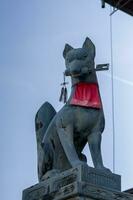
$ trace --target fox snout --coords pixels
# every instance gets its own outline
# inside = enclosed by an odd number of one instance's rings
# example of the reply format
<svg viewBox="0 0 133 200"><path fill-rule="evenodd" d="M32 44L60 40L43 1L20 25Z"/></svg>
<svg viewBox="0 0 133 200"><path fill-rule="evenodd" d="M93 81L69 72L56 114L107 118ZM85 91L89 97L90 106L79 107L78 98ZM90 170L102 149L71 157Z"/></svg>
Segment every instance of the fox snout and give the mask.
<svg viewBox="0 0 133 200"><path fill-rule="evenodd" d="M84 66L86 67L82 67L72 68L73 69L69 68L65 70L65 73L64 71L65 76L72 76L72 77L76 76L80 76L88 74L90 72L88 67Z"/></svg>

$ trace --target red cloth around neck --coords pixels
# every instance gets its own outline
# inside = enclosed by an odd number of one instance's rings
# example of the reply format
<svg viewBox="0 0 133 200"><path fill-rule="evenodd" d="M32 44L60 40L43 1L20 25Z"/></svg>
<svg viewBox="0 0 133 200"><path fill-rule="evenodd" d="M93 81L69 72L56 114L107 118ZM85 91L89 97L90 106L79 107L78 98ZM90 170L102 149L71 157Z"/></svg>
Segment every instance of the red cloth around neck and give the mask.
<svg viewBox="0 0 133 200"><path fill-rule="evenodd" d="M82 82L84 83L79 83L75 85L74 92L72 98L70 102L71 105L77 105L87 107L97 108L101 108L102 106L99 92L98 85L99 84L93 83L88 83Z"/></svg>

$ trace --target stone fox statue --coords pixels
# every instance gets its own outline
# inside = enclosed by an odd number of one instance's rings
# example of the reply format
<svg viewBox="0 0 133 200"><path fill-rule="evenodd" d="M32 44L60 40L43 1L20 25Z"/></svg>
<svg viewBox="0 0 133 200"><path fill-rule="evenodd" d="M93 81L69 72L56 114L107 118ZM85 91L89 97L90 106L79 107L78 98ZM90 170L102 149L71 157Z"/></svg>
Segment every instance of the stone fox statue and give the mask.
<svg viewBox="0 0 133 200"><path fill-rule="evenodd" d="M45 179L55 175L60 172L64 171L72 167L75 167L80 164L87 162L86 156L82 152L83 149L88 142L93 162L95 168L109 172L110 170L104 167L102 159L101 150L101 139L105 124L103 109L99 91L99 88L95 68L94 57L95 59L95 46L89 38L86 39L82 47L75 49L66 43L63 53L63 56L65 60L66 68L65 75L71 77L72 89L71 94L68 100L61 110L57 114L56 112L50 103L46 102L40 108L36 115L35 121L36 127L37 144L38 152L38 170L39 182Z"/></svg>

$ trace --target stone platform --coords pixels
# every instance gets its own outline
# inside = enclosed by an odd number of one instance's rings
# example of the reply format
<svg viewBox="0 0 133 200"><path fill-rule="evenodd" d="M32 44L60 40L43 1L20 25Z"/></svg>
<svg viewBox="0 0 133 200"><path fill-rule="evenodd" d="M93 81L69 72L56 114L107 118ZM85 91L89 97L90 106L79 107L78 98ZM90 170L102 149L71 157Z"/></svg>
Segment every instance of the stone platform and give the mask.
<svg viewBox="0 0 133 200"><path fill-rule="evenodd" d="M59 174L59 175L49 179L24 190L23 193L23 199L21 200L121 200L119 199L126 200L133 200L133 195L132 195L125 193L120 192L121 188L121 177L118 175L110 173L105 173L99 170L89 167L86 165L81 165L74 168L72 168L66 171Z"/></svg>

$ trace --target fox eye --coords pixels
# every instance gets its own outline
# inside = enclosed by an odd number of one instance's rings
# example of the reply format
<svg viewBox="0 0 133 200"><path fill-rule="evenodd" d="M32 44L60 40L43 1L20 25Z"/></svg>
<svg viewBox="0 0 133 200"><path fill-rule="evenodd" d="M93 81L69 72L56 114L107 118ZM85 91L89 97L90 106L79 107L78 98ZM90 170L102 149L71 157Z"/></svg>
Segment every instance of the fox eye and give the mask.
<svg viewBox="0 0 133 200"><path fill-rule="evenodd" d="M86 59L87 55L85 54L82 55L78 57L79 60L83 60Z"/></svg>

